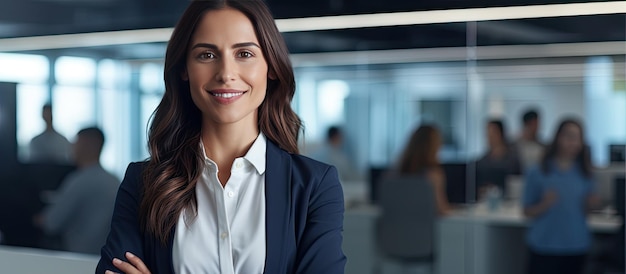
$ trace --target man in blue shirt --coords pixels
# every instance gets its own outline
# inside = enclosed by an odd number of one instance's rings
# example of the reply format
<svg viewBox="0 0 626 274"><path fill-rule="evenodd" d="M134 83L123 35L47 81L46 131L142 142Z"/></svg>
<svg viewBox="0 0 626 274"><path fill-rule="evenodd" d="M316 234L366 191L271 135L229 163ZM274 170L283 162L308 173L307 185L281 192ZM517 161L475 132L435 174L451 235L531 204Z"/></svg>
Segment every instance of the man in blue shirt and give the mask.
<svg viewBox="0 0 626 274"><path fill-rule="evenodd" d="M120 181L114 176L103 169L99 160L104 141L104 136L101 130L97 128L87 128L79 131L74 148L74 156L78 169L66 177L57 191L52 202L36 220L36 221L48 235L60 235L62 239L62 249L73 252L99 254L101 248L104 244L109 230L117 191Z"/></svg>

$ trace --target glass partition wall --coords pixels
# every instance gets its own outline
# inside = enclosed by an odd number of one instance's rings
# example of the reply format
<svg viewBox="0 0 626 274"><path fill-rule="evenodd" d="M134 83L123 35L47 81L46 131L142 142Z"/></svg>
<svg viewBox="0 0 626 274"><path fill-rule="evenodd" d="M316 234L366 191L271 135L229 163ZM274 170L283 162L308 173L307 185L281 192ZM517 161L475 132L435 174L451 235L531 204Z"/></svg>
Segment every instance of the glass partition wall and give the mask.
<svg viewBox="0 0 626 274"><path fill-rule="evenodd" d="M569 118L580 121L590 155L594 192L600 200L587 219L593 240L584 258L584 274L623 268L619 260L607 255L621 248L613 244L623 231L618 210L624 201L618 181L624 177L624 162L612 152L626 144L625 31L626 20L624 14L441 24L436 27L447 31L445 35L458 35L448 41L465 40L464 46L311 54L293 54L298 89L294 106L306 125L303 152L313 156L326 139L326 129L336 124L346 131L345 151L353 161L362 179L363 192L355 191L355 182L344 181L348 208L346 228L347 250L355 259L347 268L355 273L369 269L398 270L384 263L369 263L368 256L382 257L379 248L373 256L362 249L367 245L352 235L372 235L370 245L377 247L376 224L363 225L361 198L368 203L377 204L378 171L395 168L412 132L422 124L434 125L442 132L443 144L439 152L439 160L445 172L448 199L462 216L443 217L437 244L438 252L434 265L442 273L527 273L529 248L526 238L532 220L523 216L523 194L528 170L539 164L554 139L559 122ZM492 150L488 125L497 121L502 124L504 141L515 160L510 170L504 171L483 163ZM540 151L521 145L525 132L524 117L538 116L536 141L545 147ZM499 185L498 206L490 209L490 191L485 185ZM437 39L440 34L415 31L416 39Z"/></svg>

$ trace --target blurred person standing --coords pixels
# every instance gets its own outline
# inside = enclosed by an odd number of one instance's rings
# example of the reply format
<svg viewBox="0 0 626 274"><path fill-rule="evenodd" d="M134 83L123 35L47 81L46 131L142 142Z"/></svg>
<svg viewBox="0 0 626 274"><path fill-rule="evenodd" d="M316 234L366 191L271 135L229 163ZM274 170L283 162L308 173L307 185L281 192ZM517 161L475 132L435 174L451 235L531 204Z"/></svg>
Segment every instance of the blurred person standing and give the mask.
<svg viewBox="0 0 626 274"><path fill-rule="evenodd" d="M350 158L346 152L345 143L345 137L343 132L339 126L332 126L328 128L325 144L320 149L312 153L311 157L319 161L335 166L338 170L339 176L342 182L349 181L355 181L361 179Z"/></svg>
<svg viewBox="0 0 626 274"><path fill-rule="evenodd" d="M522 171L528 170L531 167L538 164L541 160L545 149L545 145L539 141L538 134L538 130L540 123L540 118L538 112L532 109L525 112L522 117L523 128L520 136L515 142L516 150L518 153L519 160Z"/></svg>
<svg viewBox="0 0 626 274"><path fill-rule="evenodd" d="M416 184L419 179L424 179L431 184L432 187L438 214L443 215L447 214L451 208L447 198L446 189L446 179L445 174L438 160L438 152L443 142L440 131L434 125L422 125L414 131L400 157L396 170L386 176L394 176L407 177L414 176L416 179ZM378 187L385 188L384 183Z"/></svg>
<svg viewBox="0 0 626 274"><path fill-rule="evenodd" d="M100 156L105 140L103 132L99 128L92 127L79 130L73 149L77 170L67 176L54 196L51 204L46 207L41 215L36 217L35 221L47 235L60 235L64 250L83 253L99 254L100 248L104 245L110 226L116 194L119 186L119 181L115 176L104 170L100 163Z"/></svg>
<svg viewBox="0 0 626 274"><path fill-rule="evenodd" d="M52 105L48 103L42 107L42 117L46 125L45 130L40 134L36 136L30 141L29 150L29 161L33 162L60 163L64 164L70 162L71 158L71 143L62 135L56 131L53 125L53 116Z"/></svg>
<svg viewBox="0 0 626 274"><path fill-rule="evenodd" d="M506 133L504 123L500 120L492 120L487 123L487 130L488 151L476 162L476 168L477 184L479 191L479 197L482 197L489 188L498 187L502 193L506 193L506 180L509 175L515 175L520 173L519 161L514 146L509 143L506 137Z"/></svg>
<svg viewBox="0 0 626 274"><path fill-rule="evenodd" d="M586 256L589 251L592 239L587 223L586 216L588 209L598 206L598 199L595 195L592 179L590 158L588 149L585 145L585 141L581 124L573 119L564 119L559 126L553 141L547 150L539 165L531 168L526 175L522 201L523 213L531 222L525 239L530 251L528 273L533 274L571 274L582 273Z"/></svg>

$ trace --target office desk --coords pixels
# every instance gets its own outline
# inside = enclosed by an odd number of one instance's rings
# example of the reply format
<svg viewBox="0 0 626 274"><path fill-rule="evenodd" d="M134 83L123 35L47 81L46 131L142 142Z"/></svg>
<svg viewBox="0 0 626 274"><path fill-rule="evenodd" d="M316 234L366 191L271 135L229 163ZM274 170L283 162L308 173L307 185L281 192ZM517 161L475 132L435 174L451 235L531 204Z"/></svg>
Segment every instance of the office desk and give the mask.
<svg viewBox="0 0 626 274"><path fill-rule="evenodd" d="M450 215L440 219L438 223L437 258L437 274L499 274L504 273L511 274L524 273L526 262L527 251L525 243L525 234L527 223L517 203L503 203L498 210L490 212L487 208L483 203L457 210ZM591 230L595 233L612 233L617 231L621 222L619 218L606 215L591 214L588 219Z"/></svg>
<svg viewBox="0 0 626 274"><path fill-rule="evenodd" d="M40 249L21 247L8 246L0 245L0 273L55 273L74 274L94 273L99 257L96 255L92 255Z"/></svg>
<svg viewBox="0 0 626 274"><path fill-rule="evenodd" d="M344 218L343 245L343 250L348 259L345 270L345 274L376 274L375 269L377 260L375 234L376 232L376 221L381 213L378 207L370 205L363 205L355 207L349 208L345 211Z"/></svg>

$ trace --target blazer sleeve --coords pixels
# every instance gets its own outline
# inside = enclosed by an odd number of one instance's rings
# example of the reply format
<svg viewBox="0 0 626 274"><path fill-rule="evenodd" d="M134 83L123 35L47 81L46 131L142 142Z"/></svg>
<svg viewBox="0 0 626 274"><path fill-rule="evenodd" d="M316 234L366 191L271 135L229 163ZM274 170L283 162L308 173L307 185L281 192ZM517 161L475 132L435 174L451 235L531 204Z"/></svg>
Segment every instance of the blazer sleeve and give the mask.
<svg viewBox="0 0 626 274"><path fill-rule="evenodd" d="M321 273L330 274L339 274L344 273L346 258L342 250L342 238L344 207L343 192L339 180L336 168L331 166L326 171L319 184L312 190L309 202L305 229L298 247L297 255L298 261L296 273L311 274L317 274Z"/></svg>
<svg viewBox="0 0 626 274"><path fill-rule="evenodd" d="M101 250L101 256L95 272L99 274L109 270L116 272L120 272L112 263L113 257L127 262L125 255L127 251L136 255L140 258L144 259L142 244L143 237L140 231L138 210L140 201L142 163L131 163L127 168L126 173L118 191L111 223L110 231L105 244Z"/></svg>

